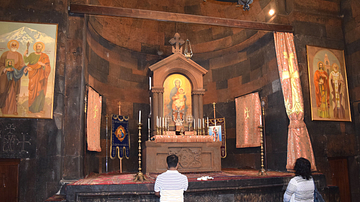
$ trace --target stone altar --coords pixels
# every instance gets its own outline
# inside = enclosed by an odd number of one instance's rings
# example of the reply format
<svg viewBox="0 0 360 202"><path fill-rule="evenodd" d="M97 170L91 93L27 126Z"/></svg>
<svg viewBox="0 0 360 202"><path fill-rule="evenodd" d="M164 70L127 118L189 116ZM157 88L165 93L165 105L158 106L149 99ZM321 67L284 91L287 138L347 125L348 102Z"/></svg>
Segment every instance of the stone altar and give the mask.
<svg viewBox="0 0 360 202"><path fill-rule="evenodd" d="M145 163L144 167L145 173L161 173L167 171L166 161L166 157L171 154L176 154L179 158L179 172L210 172L221 171L221 159L220 150L221 142L198 142L194 141L190 142L165 142L145 141L145 148L143 153L144 157L143 163ZM196 137L206 137L204 136L192 136L195 138L191 138L188 136L184 136L188 139L196 139Z"/></svg>

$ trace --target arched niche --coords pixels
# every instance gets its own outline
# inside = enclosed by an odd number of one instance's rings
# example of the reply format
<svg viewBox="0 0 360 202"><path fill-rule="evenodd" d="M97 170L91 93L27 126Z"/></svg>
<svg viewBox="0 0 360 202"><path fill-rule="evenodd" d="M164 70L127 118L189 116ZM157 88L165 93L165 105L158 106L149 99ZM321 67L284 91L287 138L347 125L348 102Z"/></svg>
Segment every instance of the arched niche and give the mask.
<svg viewBox="0 0 360 202"><path fill-rule="evenodd" d="M156 63L148 68L153 72L152 83L152 128L155 129L156 125L156 117L163 117L163 111L164 101L163 97L164 89L163 85L166 78L173 74L179 74L183 75L188 78L192 86L192 90L191 94L192 98L192 114L195 119L203 118L203 96L205 92L203 85L203 77L207 72L207 70L192 60L186 57L182 54L180 48L180 51L175 53L168 57Z"/></svg>

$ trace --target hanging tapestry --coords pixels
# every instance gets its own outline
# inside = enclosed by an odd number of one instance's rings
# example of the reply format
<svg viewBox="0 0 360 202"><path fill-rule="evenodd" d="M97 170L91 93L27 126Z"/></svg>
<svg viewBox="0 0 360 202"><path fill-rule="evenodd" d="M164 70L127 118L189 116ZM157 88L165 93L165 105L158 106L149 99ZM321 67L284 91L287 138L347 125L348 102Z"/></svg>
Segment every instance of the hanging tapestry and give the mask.
<svg viewBox="0 0 360 202"><path fill-rule="evenodd" d="M300 80L299 76L297 58L293 39L294 37L292 33L275 32L274 37L277 60L279 75L280 77L286 112L290 121L288 128L287 161L286 170L293 170L296 159L302 157L308 159L311 163L311 169L316 170L315 160L312 147L307 128L303 120L304 118L303 99Z"/></svg>
<svg viewBox="0 0 360 202"><path fill-rule="evenodd" d="M100 141L100 128L101 120L102 100L102 96L99 95L96 91L89 87L88 90L88 98L87 125L87 149L90 151L94 151L101 152Z"/></svg>
<svg viewBox="0 0 360 202"><path fill-rule="evenodd" d="M261 119L261 107L260 102L259 95L256 91L256 93L252 93L235 99L236 111L236 148L256 147L260 147L260 141L261 135L259 126L263 125L262 124Z"/></svg>
<svg viewBox="0 0 360 202"><path fill-rule="evenodd" d="M127 158L129 158L130 148L130 139L128 129L129 122L128 124L129 117L127 116L116 115L112 115L111 134L111 142L110 155L111 159L114 159L117 155L119 159L121 159L125 156Z"/></svg>

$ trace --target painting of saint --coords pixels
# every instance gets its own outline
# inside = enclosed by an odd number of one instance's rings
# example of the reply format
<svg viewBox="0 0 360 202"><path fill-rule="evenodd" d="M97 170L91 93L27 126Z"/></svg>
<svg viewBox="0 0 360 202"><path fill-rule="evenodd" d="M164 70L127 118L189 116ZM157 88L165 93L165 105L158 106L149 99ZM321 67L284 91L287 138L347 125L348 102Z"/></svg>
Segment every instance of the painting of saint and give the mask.
<svg viewBox="0 0 360 202"><path fill-rule="evenodd" d="M43 24L33 23L11 22L0 21L0 53L0 117L23 118L45 118L52 119L53 111L53 106L56 56L57 24ZM34 51L29 48L32 47Z"/></svg>
<svg viewBox="0 0 360 202"><path fill-rule="evenodd" d="M351 116L349 98L347 83L346 70L344 56L344 51L311 46L307 46L308 67L311 104L311 108L312 120L337 121L351 121Z"/></svg>
<svg viewBox="0 0 360 202"><path fill-rule="evenodd" d="M209 135L213 137L213 141L222 141L221 128L221 126L219 125L217 126L209 126L208 133L209 131Z"/></svg>
<svg viewBox="0 0 360 202"><path fill-rule="evenodd" d="M189 80L184 76L180 74L173 74L168 76L164 82L164 92L163 96L164 100L164 108L163 106L164 113L164 117L171 117L170 126L174 126L177 121L180 123L184 122L187 115L191 115L191 85Z"/></svg>

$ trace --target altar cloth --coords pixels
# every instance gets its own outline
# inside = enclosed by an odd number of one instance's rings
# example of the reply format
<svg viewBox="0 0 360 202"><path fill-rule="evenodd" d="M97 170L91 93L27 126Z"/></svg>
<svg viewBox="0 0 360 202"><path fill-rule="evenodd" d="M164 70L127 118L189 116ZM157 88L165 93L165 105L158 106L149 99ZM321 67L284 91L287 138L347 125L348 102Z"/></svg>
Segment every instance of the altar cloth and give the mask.
<svg viewBox="0 0 360 202"><path fill-rule="evenodd" d="M213 142L213 140L212 136L205 135L205 136L200 135L198 136L189 136L171 135L155 135L154 138L155 138L154 142L158 143L159 142Z"/></svg>

